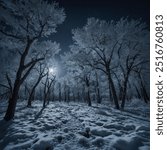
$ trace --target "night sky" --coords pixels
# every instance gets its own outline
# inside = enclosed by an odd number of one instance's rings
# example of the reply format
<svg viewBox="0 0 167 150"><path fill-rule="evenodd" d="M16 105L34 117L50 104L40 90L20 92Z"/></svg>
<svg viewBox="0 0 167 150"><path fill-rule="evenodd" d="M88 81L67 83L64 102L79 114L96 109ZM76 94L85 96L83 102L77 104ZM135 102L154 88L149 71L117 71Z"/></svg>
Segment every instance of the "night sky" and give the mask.
<svg viewBox="0 0 167 150"><path fill-rule="evenodd" d="M56 0L59 4L61 8L62 6L65 10L66 15L66 19L64 23L58 27L58 31L55 38L55 35L53 38L58 42L59 42L62 49L62 52L70 50L69 49L69 45L73 44L72 43L72 38L71 29L78 28L76 27L81 27L86 24L86 22L88 17L93 17L106 20L108 21L113 19L114 20L118 20L122 17L127 17L135 19L141 18L144 23L145 21L148 25L148 29L149 27L150 6L150 1L148 0L114 0L116 1L110 0Z"/></svg>

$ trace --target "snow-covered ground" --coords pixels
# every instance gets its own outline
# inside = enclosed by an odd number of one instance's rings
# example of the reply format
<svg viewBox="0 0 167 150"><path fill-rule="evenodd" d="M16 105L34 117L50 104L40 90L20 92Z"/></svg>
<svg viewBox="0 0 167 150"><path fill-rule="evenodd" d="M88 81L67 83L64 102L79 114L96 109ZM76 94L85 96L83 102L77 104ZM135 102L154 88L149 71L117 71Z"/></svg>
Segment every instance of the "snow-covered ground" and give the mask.
<svg viewBox="0 0 167 150"><path fill-rule="evenodd" d="M51 102L45 109L41 109L42 107L42 101L38 101L34 103L32 108L25 108L26 104L23 102L19 102L17 108L14 121L6 122L3 119L5 107L3 107L4 103L0 105L0 150L32 150L82 150L86 149L91 150L149 150L149 106L144 105L135 109L134 105L127 105L127 110L123 111L119 111L114 109L109 106L103 105L95 105L91 107L86 106L84 103L68 103Z"/></svg>

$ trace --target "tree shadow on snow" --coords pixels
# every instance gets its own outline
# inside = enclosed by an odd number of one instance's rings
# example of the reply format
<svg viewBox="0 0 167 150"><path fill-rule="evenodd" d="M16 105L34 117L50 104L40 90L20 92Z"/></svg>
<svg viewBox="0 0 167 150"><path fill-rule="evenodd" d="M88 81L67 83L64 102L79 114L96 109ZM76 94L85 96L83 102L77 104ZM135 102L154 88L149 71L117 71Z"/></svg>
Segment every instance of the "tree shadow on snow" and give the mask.
<svg viewBox="0 0 167 150"><path fill-rule="evenodd" d="M19 112L26 109L27 108L29 107L25 106L23 107L18 108L15 110Z"/></svg>
<svg viewBox="0 0 167 150"><path fill-rule="evenodd" d="M8 133L8 128L12 125L13 121L14 120L6 121L3 119L4 120L0 120L0 142L2 138L3 140L4 136Z"/></svg>

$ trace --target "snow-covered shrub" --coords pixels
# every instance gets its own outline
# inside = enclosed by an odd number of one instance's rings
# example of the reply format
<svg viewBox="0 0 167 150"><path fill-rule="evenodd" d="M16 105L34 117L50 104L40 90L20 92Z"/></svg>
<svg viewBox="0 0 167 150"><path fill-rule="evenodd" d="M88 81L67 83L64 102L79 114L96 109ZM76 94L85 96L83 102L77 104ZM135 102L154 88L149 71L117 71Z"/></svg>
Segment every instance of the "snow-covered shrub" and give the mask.
<svg viewBox="0 0 167 150"><path fill-rule="evenodd" d="M105 129L95 129L97 128L91 130L91 134L98 136L104 137L112 134L111 132Z"/></svg>
<svg viewBox="0 0 167 150"><path fill-rule="evenodd" d="M102 147L105 143L104 139L102 138L96 138L96 139L92 141L92 144L98 147Z"/></svg>
<svg viewBox="0 0 167 150"><path fill-rule="evenodd" d="M141 139L138 137L137 136L127 139L118 139L114 144L114 145L111 146L113 147L120 150L139 150L137 149L141 146L143 146Z"/></svg>
<svg viewBox="0 0 167 150"><path fill-rule="evenodd" d="M90 145L89 140L87 138L83 137L82 137L80 139L79 137L78 143L84 147L89 147Z"/></svg>
<svg viewBox="0 0 167 150"><path fill-rule="evenodd" d="M63 139L64 138L60 135L57 136L57 140L60 144L61 143Z"/></svg>
<svg viewBox="0 0 167 150"><path fill-rule="evenodd" d="M64 131L66 133L68 133L69 129L68 131L68 128L64 128L63 132Z"/></svg>
<svg viewBox="0 0 167 150"><path fill-rule="evenodd" d="M85 130L86 132L90 132L90 127L86 127Z"/></svg>
<svg viewBox="0 0 167 150"><path fill-rule="evenodd" d="M70 150L71 149L70 146L71 145L65 144L64 147L65 150Z"/></svg>
<svg viewBox="0 0 167 150"><path fill-rule="evenodd" d="M50 141L45 140L41 140L41 141L35 143L35 145L33 147L34 150L52 150L53 148L53 146L52 146Z"/></svg>
<svg viewBox="0 0 167 150"><path fill-rule="evenodd" d="M136 127L136 131L138 132L139 131L149 131L149 128L143 125Z"/></svg>
<svg viewBox="0 0 167 150"><path fill-rule="evenodd" d="M135 130L135 125L131 124L128 124L124 126L124 127L126 131Z"/></svg>

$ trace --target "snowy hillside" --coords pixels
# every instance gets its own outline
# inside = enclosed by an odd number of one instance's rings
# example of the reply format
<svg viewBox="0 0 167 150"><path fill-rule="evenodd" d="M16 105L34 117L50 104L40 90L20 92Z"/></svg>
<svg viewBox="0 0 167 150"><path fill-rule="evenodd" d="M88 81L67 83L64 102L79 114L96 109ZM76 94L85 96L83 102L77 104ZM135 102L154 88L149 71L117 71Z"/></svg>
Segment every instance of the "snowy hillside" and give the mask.
<svg viewBox="0 0 167 150"><path fill-rule="evenodd" d="M52 102L44 109L40 109L42 108L41 101L36 101L32 108L26 108L24 103L18 103L18 105L14 120L6 123L3 119L4 114L3 105L1 103L0 112L0 149L3 150L25 150L23 149L32 150L82 150L86 149L91 150L149 150L149 116L140 111L140 117L136 110L132 110L130 106L128 107L127 111L119 111L114 109L109 106L102 105L89 107L82 103L79 104L75 103L69 103L71 104L64 103Z"/></svg>

